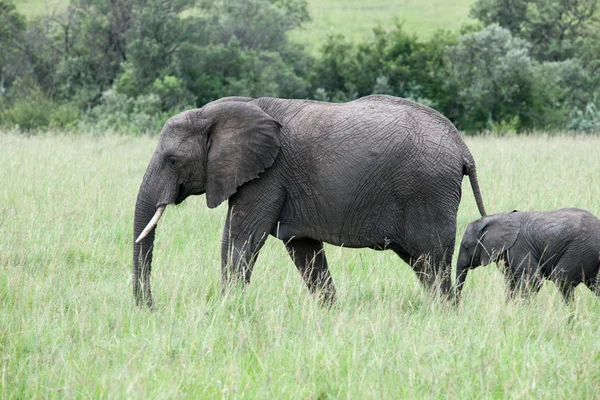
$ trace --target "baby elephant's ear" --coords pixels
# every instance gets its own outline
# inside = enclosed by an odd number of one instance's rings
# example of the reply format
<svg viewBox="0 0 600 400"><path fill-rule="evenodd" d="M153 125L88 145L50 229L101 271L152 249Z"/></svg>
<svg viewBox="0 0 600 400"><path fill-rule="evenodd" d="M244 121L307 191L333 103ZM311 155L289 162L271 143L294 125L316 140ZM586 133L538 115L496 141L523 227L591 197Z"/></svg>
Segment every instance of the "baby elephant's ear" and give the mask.
<svg viewBox="0 0 600 400"><path fill-rule="evenodd" d="M498 257L505 251L511 248L514 244L518 236L520 229L520 221L514 211L510 213L505 213L490 217L483 221L480 230L481 260L481 265L486 265L497 260Z"/></svg>

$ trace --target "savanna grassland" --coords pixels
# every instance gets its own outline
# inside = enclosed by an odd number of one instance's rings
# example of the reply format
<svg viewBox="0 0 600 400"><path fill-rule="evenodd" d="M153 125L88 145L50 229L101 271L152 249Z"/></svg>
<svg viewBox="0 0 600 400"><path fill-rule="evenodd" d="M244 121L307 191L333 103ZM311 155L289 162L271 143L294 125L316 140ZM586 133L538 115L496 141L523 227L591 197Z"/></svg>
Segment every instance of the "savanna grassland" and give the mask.
<svg viewBox="0 0 600 400"><path fill-rule="evenodd" d="M326 247L339 298L336 305L327 310L311 298L281 243L270 238L260 255L251 284L243 294L220 295L219 241L226 208L206 209L204 197L192 197L179 206L168 208L158 228L153 276L156 309L152 313L134 306L130 279L133 209L138 186L156 142L156 137L48 135L25 136L2 133L0 141L0 398L272 398L595 398L600 392L600 300L582 286L576 290L575 302L567 308L552 284L546 284L538 295L527 301L505 302L503 277L493 265L470 273L463 301L457 308L433 299L423 291L411 269L391 253ZM599 137L470 137L466 139L476 159L484 198L489 213L513 209L529 210L581 206L600 216L600 177ZM479 216L466 178L458 219L458 240L468 222Z"/></svg>

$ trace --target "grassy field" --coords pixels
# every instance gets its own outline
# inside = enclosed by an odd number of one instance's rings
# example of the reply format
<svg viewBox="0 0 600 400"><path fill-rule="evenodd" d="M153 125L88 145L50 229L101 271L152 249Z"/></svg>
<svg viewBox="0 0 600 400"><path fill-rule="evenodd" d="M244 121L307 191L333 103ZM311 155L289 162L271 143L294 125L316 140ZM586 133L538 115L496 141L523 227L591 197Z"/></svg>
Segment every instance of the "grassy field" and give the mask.
<svg viewBox="0 0 600 400"><path fill-rule="evenodd" d="M531 300L505 303L503 278L494 266L477 269L469 275L463 303L456 308L433 300L423 292L410 268L391 253L326 247L340 299L332 309L321 308L310 296L281 243L271 238L260 255L252 282L243 295L220 296L219 244L225 208L206 209L204 197L195 197L166 211L157 234L153 280L156 309L153 313L134 307L130 281L133 207L138 187L157 138L64 136L54 135L28 137L0 133L0 399L54 397L131 398L446 398L593 398L600 394L600 300L585 288L578 288L574 304L567 308L551 283ZM540 137L508 138L479 137L466 140L476 158L484 199L489 212L581 206L600 216L600 177L599 137ZM459 214L459 239L466 224L478 214L466 179Z"/></svg>

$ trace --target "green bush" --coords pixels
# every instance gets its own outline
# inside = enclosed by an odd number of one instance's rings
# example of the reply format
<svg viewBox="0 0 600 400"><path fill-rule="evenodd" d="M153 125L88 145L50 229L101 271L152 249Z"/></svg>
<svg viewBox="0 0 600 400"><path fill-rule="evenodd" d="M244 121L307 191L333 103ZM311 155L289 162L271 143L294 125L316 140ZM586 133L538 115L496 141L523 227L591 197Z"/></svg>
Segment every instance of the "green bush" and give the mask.
<svg viewBox="0 0 600 400"><path fill-rule="evenodd" d="M488 121L488 126L490 132L500 136L516 134L521 126L520 121L518 115L516 115L507 121L505 119L498 122L491 121L493 120Z"/></svg>
<svg viewBox="0 0 600 400"><path fill-rule="evenodd" d="M165 76L162 78L157 78L154 82L151 89L152 93L156 94L160 100L162 110L169 111L181 110L188 108L193 108L194 100L194 96L185 88L182 80L174 76Z"/></svg>
<svg viewBox="0 0 600 400"><path fill-rule="evenodd" d="M17 127L24 131L33 131L50 127L52 128L71 129L76 128L81 116L81 111L75 106L71 104L65 104L59 105L54 103L49 100L41 98L34 101L22 98L17 100L9 107L5 109L0 118L3 125L11 127Z"/></svg>
<svg viewBox="0 0 600 400"><path fill-rule="evenodd" d="M586 105L585 110L575 109L570 113L568 121L566 127L571 130L586 132L600 133L600 111L594 102Z"/></svg>
<svg viewBox="0 0 600 400"><path fill-rule="evenodd" d="M375 29L373 39L356 45L349 42L343 37L338 35L330 36L321 49L321 56L316 61L311 76L312 92L314 97L320 99L327 98L333 101L345 101L371 94L386 94L408 98L434 107L442 111L449 103L442 73L444 49L447 45L456 43L456 35L446 31L437 31L429 41L422 41L414 35L407 33L400 24L389 30Z"/></svg>
<svg viewBox="0 0 600 400"><path fill-rule="evenodd" d="M53 105L51 101L47 99L34 81L28 77L24 78L18 78L6 93L6 107L2 113L2 119L4 124L12 127L17 127L25 132L47 127L50 121L50 111Z"/></svg>
<svg viewBox="0 0 600 400"><path fill-rule="evenodd" d="M21 130L26 131L32 131L49 127L60 128L74 128L77 124L81 116L81 112L78 106L72 103L58 104L45 95L32 77L27 77L17 79L7 92L5 96L0 96L0 117L0 122L5 126L12 128L17 127Z"/></svg>
<svg viewBox="0 0 600 400"><path fill-rule="evenodd" d="M82 114L80 109L74 104L67 103L60 105L53 105L50 112L49 119L49 124L51 127L60 128L72 129L76 127L80 120Z"/></svg>
<svg viewBox="0 0 600 400"><path fill-rule="evenodd" d="M112 89L104 91L100 104L88 111L84 119L79 125L79 129L99 134L107 132L132 133L137 134L148 133L158 133L166 120L173 114L171 113L162 111L161 102L159 96L155 94L141 95L135 98L131 98Z"/></svg>
<svg viewBox="0 0 600 400"><path fill-rule="evenodd" d="M10 126L15 126L25 131L29 131L47 127L50 121L48 110L50 106L50 103L46 101L32 102L26 99L19 99L13 103L13 105L4 111L3 119L5 123Z"/></svg>

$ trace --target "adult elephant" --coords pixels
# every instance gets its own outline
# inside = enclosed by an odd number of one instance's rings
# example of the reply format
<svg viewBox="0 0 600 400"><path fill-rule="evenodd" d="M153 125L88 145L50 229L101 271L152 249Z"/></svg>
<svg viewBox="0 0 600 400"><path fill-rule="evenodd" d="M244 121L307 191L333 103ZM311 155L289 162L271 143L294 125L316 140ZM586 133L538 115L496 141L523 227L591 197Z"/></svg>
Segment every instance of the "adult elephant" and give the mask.
<svg viewBox="0 0 600 400"><path fill-rule="evenodd" d="M133 289L136 302L152 306L150 278L155 227L166 206L180 203L191 195L206 194L208 208L213 208L229 199L229 207L222 240L222 283L224 288L235 282L249 282L256 257L269 234L282 240L311 292L320 292L326 300L334 300L335 290L323 249L323 243L356 248L391 249L413 268L425 286L448 293L451 288L451 261L455 243L456 217L461 195L462 175L469 176L480 214L485 215L473 158L455 127L443 116L430 108L404 99L380 95L373 95L343 104L270 98L225 98L208 104L201 108L183 112L169 119L165 125L140 187L135 210L133 258Z"/></svg>

